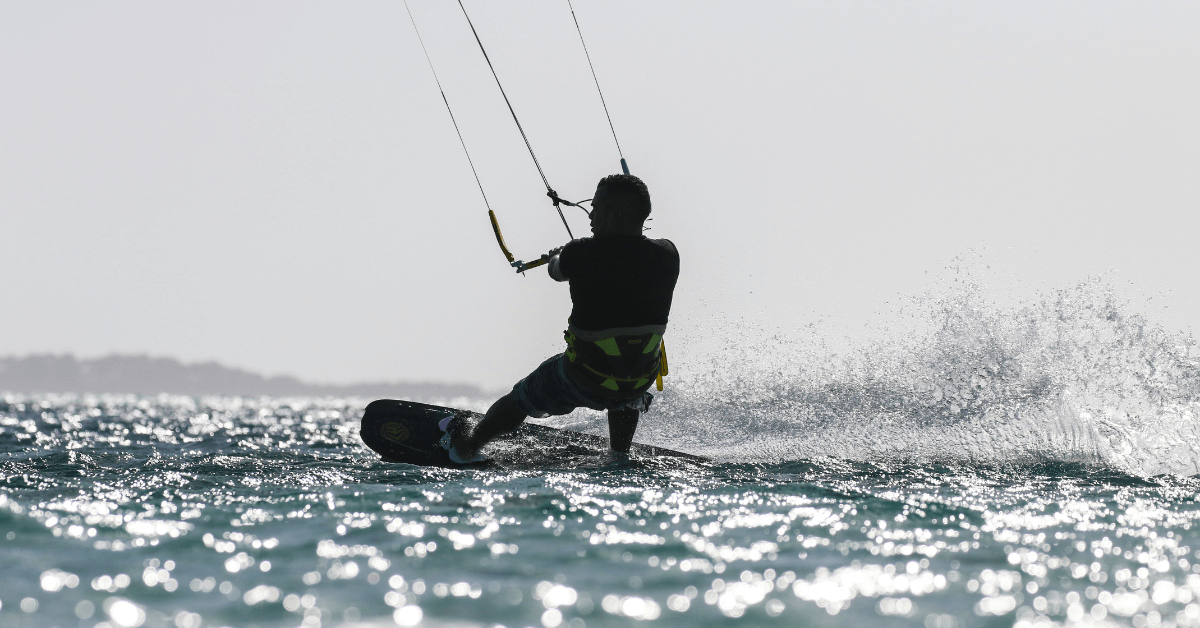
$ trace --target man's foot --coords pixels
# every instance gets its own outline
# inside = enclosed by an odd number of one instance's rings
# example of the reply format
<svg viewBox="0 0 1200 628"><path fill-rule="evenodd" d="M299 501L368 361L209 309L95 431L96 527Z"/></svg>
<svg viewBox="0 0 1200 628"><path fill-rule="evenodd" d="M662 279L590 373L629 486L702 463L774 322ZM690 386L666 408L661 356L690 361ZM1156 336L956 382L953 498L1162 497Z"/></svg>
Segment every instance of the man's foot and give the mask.
<svg viewBox="0 0 1200 628"><path fill-rule="evenodd" d="M439 427L445 432L439 444L448 451L449 457L452 461L458 464L470 464L487 460L476 450L471 450L462 442L466 436L462 429L463 424L457 417L451 416L439 421Z"/></svg>

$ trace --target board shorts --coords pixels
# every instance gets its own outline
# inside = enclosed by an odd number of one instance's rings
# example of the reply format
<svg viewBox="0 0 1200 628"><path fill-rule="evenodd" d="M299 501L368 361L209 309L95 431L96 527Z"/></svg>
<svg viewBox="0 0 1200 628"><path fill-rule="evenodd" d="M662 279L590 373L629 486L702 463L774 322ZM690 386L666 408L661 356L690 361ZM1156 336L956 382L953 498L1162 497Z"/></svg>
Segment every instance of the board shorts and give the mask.
<svg viewBox="0 0 1200 628"><path fill-rule="evenodd" d="M654 395L646 391L629 398L610 398L599 395L587 389L566 370L566 359L562 353L546 360L512 388L517 407L529 417L538 418L567 414L580 407L596 410L617 410L628 409L645 412L649 407Z"/></svg>

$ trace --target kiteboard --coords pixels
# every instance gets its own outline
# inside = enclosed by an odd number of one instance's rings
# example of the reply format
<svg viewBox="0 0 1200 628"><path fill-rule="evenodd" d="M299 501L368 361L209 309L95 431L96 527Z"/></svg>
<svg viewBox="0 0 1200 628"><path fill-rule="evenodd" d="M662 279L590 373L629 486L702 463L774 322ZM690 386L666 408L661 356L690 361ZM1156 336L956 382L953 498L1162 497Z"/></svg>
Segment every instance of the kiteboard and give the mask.
<svg viewBox="0 0 1200 628"><path fill-rule="evenodd" d="M608 438L526 422L517 431L499 438L488 445L483 452L488 460L467 464L454 463L449 457L448 452L440 443L447 425L452 420L463 421L472 428L483 416L471 411L401 400L376 400L367 406L361 422L360 435L365 444L382 457L384 461L430 467L457 468L579 466L591 460L611 458ZM665 457L699 463L708 462L705 458L650 445L633 443L630 453L632 459L655 459Z"/></svg>

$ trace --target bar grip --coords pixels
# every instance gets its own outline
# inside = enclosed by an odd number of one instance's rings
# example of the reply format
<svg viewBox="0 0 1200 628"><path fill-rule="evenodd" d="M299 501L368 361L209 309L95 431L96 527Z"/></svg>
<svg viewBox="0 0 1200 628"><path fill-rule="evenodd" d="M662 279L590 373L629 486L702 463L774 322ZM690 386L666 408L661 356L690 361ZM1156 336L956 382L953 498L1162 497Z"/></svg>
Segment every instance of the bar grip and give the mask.
<svg viewBox="0 0 1200 628"><path fill-rule="evenodd" d="M493 211L489 209L489 216L493 230L499 245L503 253L510 264L514 262L515 258L508 249L505 243L496 217Z"/></svg>
<svg viewBox="0 0 1200 628"><path fill-rule="evenodd" d="M516 272L521 273L534 268L548 264L548 260L543 258L526 263L520 262L513 262L512 265L516 268Z"/></svg>

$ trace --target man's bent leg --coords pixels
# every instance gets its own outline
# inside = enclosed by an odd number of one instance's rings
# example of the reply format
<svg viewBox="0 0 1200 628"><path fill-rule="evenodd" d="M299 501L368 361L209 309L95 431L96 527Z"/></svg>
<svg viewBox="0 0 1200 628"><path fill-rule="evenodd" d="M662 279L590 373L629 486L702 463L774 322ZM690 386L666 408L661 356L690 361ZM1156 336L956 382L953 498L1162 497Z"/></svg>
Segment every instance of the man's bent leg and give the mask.
<svg viewBox="0 0 1200 628"><path fill-rule="evenodd" d="M511 392L496 401L489 409L482 420L475 427L471 434L453 445L459 455L465 458L473 458L484 445L498 437L512 432L518 429L528 416L518 406L515 400L515 394Z"/></svg>
<svg viewBox="0 0 1200 628"><path fill-rule="evenodd" d="M613 451L622 452L628 452L632 444L640 413L637 409L608 409L608 420L610 439L610 446Z"/></svg>

